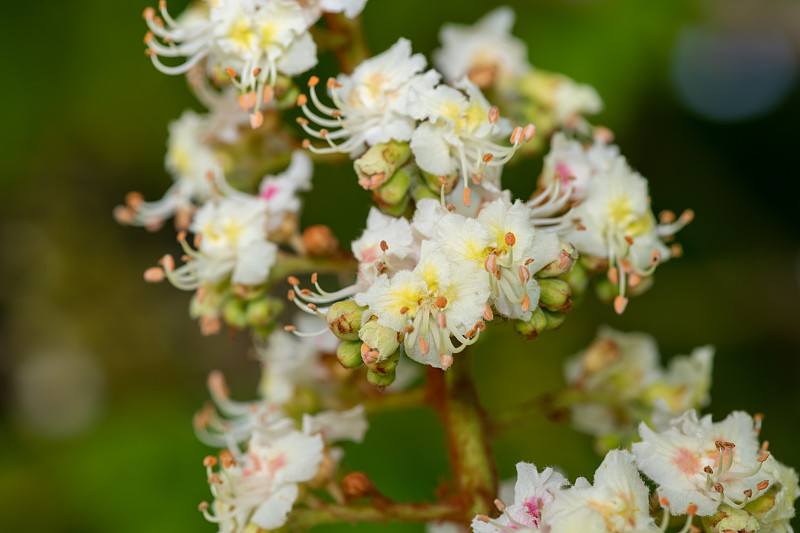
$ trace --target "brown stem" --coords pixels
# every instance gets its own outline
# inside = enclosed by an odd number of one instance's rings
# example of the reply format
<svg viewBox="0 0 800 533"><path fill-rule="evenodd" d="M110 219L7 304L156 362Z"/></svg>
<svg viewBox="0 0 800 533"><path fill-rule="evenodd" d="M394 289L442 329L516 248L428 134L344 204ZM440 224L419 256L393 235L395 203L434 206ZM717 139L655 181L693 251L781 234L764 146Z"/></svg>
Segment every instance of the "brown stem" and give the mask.
<svg viewBox="0 0 800 533"><path fill-rule="evenodd" d="M332 35L343 38L342 41L345 45L333 47L333 51L339 65L341 71L346 74L352 73L356 66L369 57L369 52L366 43L361 22L361 16L349 19L342 14L326 13L325 20ZM333 42L337 41L332 39Z"/></svg>
<svg viewBox="0 0 800 533"><path fill-rule="evenodd" d="M298 508L292 511L291 519L289 523L289 531L303 531L315 525L349 522L385 522L389 521L412 522L426 522L458 519L459 507L448 503L404 503L374 502L368 505L349 505L325 504L312 508Z"/></svg>
<svg viewBox="0 0 800 533"><path fill-rule="evenodd" d="M430 395L445 425L448 439L448 445L457 495L455 500L462 509L461 522L468 523L475 515L489 512L497 493L497 474L488 439L489 432L486 416L479 404L476 391L470 373L470 359L465 355L461 355L451 369L445 372L434 368L429 369L428 378Z"/></svg>

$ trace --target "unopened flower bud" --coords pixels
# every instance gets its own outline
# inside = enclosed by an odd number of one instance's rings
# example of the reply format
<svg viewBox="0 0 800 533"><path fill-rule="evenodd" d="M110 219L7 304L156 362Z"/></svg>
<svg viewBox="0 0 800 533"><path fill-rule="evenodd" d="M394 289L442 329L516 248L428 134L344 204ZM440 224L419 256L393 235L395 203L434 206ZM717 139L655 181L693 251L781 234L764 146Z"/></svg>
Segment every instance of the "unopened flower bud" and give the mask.
<svg viewBox="0 0 800 533"><path fill-rule="evenodd" d="M358 337L373 351L378 352L377 359L373 362L378 363L384 361L396 352L399 346L398 335L396 331L387 327L380 325L376 319L369 321L362 326L358 333Z"/></svg>
<svg viewBox="0 0 800 533"><path fill-rule="evenodd" d="M573 262L572 268L560 277L570 285L572 298L576 298L583 294L588 286L590 280L585 267L580 261Z"/></svg>
<svg viewBox="0 0 800 533"><path fill-rule="evenodd" d="M545 329L550 330L556 329L560 327L563 323L566 317L565 313L543 309L542 310L546 320L546 325Z"/></svg>
<svg viewBox="0 0 800 533"><path fill-rule="evenodd" d="M539 301L541 305L552 311L567 311L571 306L570 293L570 285L565 281L553 278L539 279L540 293Z"/></svg>
<svg viewBox="0 0 800 533"><path fill-rule="evenodd" d="M412 165L408 165L396 171L387 182L380 186L373 195L377 203L382 206L397 206L405 203L408 197L408 192L413 180L413 176L417 173L416 167Z"/></svg>
<svg viewBox="0 0 800 533"><path fill-rule="evenodd" d="M558 258L547 265L535 274L537 278L547 278L560 276L570 271L578 257L577 250L571 244L561 242L561 251Z"/></svg>
<svg viewBox="0 0 800 533"><path fill-rule="evenodd" d="M535 339L540 333L546 329L546 318L541 308L535 307L532 311L531 316L527 321L521 320L516 321L515 326L518 332L526 337L527 340Z"/></svg>
<svg viewBox="0 0 800 533"><path fill-rule="evenodd" d="M227 324L239 329L243 329L247 327L248 323L246 303L237 299L230 299L222 306L222 317Z"/></svg>
<svg viewBox="0 0 800 533"><path fill-rule="evenodd" d="M248 304L246 312L246 316L247 321L251 326L259 328L267 327L274 324L278 316L283 311L283 304L278 300L271 298L265 298L259 300L253 301Z"/></svg>
<svg viewBox="0 0 800 533"><path fill-rule="evenodd" d="M358 341L342 341L337 348L337 358L342 366L350 369L359 367L362 363L362 359L361 350L362 342L357 340Z"/></svg>
<svg viewBox="0 0 800 533"><path fill-rule="evenodd" d="M350 472L344 476L341 482L341 486L345 496L349 499L355 499L368 497L378 493L377 489L366 474L362 472Z"/></svg>
<svg viewBox="0 0 800 533"><path fill-rule="evenodd" d="M393 374L400 360L400 350L396 350L393 354L386 358L366 365L371 372L381 375Z"/></svg>
<svg viewBox="0 0 800 533"><path fill-rule="evenodd" d="M705 530L709 533L722 533L726 531L732 531L746 533L753 533L759 530L759 525L757 519L744 509L736 509L722 503L716 513L710 516L706 516L702 517L702 523Z"/></svg>
<svg viewBox="0 0 800 533"><path fill-rule="evenodd" d="M331 304L326 316L326 321L330 329L339 339L343 340L354 341L359 339L358 332L361 327L361 322L364 309L351 299Z"/></svg>
<svg viewBox="0 0 800 533"><path fill-rule="evenodd" d="M438 196L440 193L443 185L445 194L452 192L459 181L460 177L457 172L449 175L443 175L443 176L431 174L421 170L421 177L428 188Z"/></svg>
<svg viewBox="0 0 800 533"><path fill-rule="evenodd" d="M424 184L422 183L417 183L412 187L411 191L411 195L414 201L418 202L423 199L439 199L439 194L433 191Z"/></svg>
<svg viewBox="0 0 800 533"><path fill-rule="evenodd" d="M385 375L378 374L368 370L367 375L367 381L372 385L378 387L385 387L392 384L395 380L396 376L395 372Z"/></svg>
<svg viewBox="0 0 800 533"><path fill-rule="evenodd" d="M366 189L374 190L385 184L394 173L409 159L411 152L409 144L395 141L391 141L387 143L378 143L369 148L363 155L354 162L354 167L358 177L359 184Z"/></svg>
<svg viewBox="0 0 800 533"><path fill-rule="evenodd" d="M320 257L328 257L334 255L339 249L339 242L329 227L325 225L312 225L305 229L302 235L302 241L306 250L310 255Z"/></svg>

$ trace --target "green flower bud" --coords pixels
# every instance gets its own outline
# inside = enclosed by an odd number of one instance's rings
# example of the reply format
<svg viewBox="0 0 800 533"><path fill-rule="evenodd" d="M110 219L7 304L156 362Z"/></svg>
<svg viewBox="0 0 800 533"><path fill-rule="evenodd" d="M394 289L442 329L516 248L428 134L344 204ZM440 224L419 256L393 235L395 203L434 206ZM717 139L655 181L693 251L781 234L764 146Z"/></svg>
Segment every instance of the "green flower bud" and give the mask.
<svg viewBox="0 0 800 533"><path fill-rule="evenodd" d="M232 298L227 300L223 305L222 310L222 315L225 322L234 327L240 329L246 328L248 324L247 315L246 303L240 300Z"/></svg>
<svg viewBox="0 0 800 533"><path fill-rule="evenodd" d="M589 277L583 264L579 261L573 263L572 269L560 277L569 284L571 289L571 294L574 296L579 296L583 294L588 286L589 282Z"/></svg>
<svg viewBox="0 0 800 533"><path fill-rule="evenodd" d="M526 321L520 320L516 321L515 326L518 332L526 337L527 340L535 339L540 333L546 329L546 318L542 309L537 306L532 311L530 319Z"/></svg>
<svg viewBox="0 0 800 533"><path fill-rule="evenodd" d="M367 364L367 368L372 372L376 374L383 375L393 374L400 360L400 350L397 350L387 358L383 360Z"/></svg>
<svg viewBox="0 0 800 533"><path fill-rule="evenodd" d="M362 363L361 349L362 343L361 341L342 341L337 348L337 358L342 366L346 368L358 368Z"/></svg>
<svg viewBox="0 0 800 533"><path fill-rule="evenodd" d="M722 533L726 531L733 531L741 533L753 533L759 530L759 526L758 521L749 513L743 509L735 509L723 503L714 515L702 517L702 523L706 532L711 533Z"/></svg>
<svg viewBox="0 0 800 533"><path fill-rule="evenodd" d="M382 375L375 373L371 371L367 371L367 381L371 384L377 387L385 387L391 384L395 381L396 375L394 371L386 375Z"/></svg>
<svg viewBox="0 0 800 533"><path fill-rule="evenodd" d="M408 191L412 182L412 177L416 172L416 168L412 165L407 165L394 173L389 180L378 188L374 195L375 200L382 205L394 206L403 203L408 197Z"/></svg>
<svg viewBox="0 0 800 533"><path fill-rule="evenodd" d="M371 352L377 352L377 357L373 356L375 363L384 361L396 352L399 346L398 333L394 330L378 324L377 319L373 318L362 326L358 332L358 336L363 342L369 346Z"/></svg>
<svg viewBox="0 0 800 533"><path fill-rule="evenodd" d="M412 187L411 191L411 195L414 201L418 202L423 199L438 199L440 198L439 194L435 192L428 188L425 184L421 183L417 183Z"/></svg>
<svg viewBox="0 0 800 533"><path fill-rule="evenodd" d="M554 311L560 311L565 312L571 307L570 290L569 284L565 281L553 278L546 278L539 281L540 292L539 303L548 309Z"/></svg>
<svg viewBox="0 0 800 533"><path fill-rule="evenodd" d="M375 190L388 181L391 176L409 159L411 152L409 144L395 141L391 141L387 143L379 143L372 146L359 158L353 164L358 177L359 184L367 190Z"/></svg>
<svg viewBox="0 0 800 533"><path fill-rule="evenodd" d="M361 326L361 322L364 309L351 299L331 304L326 316L326 321L330 329L339 339L344 340L354 341L359 339L358 332Z"/></svg>
<svg viewBox="0 0 800 533"><path fill-rule="evenodd" d="M545 329L550 330L556 329L560 327L563 323L566 317L566 314L562 312L555 312L544 309L542 310L546 320L546 325Z"/></svg>
<svg viewBox="0 0 800 533"><path fill-rule="evenodd" d="M547 278L560 276L567 273L572 269L573 265L578 258L577 250L571 244L561 242L561 248L562 248L558 258L544 267L534 275L538 278Z"/></svg>
<svg viewBox="0 0 800 533"><path fill-rule="evenodd" d="M442 176L431 174L421 170L421 175L424 182L430 190L434 192L437 196L441 193L441 189L444 184L444 194L448 194L453 191L459 180L459 175L458 173Z"/></svg>
<svg viewBox="0 0 800 533"><path fill-rule="evenodd" d="M254 327L265 327L274 324L278 316L283 311L283 304L278 300L271 298L264 298L264 299L253 301L248 304L246 311L246 319L248 324Z"/></svg>

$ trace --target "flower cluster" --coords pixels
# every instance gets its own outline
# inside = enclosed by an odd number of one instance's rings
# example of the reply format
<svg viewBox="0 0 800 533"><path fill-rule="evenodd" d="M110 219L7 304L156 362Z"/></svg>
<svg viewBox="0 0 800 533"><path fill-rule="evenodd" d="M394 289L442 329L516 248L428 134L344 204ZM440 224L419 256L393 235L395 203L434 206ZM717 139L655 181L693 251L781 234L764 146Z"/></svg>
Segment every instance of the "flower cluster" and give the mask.
<svg viewBox="0 0 800 533"><path fill-rule="evenodd" d="M567 384L578 395L569 402L570 417L575 428L598 438L598 447L607 449L630 442L634 435L638 421L645 420L660 428L665 426L673 418L690 409L705 407L709 402L713 353L713 348L708 346L695 349L690 356L678 356L671 359L667 369L660 368L658 350L654 338L642 333L622 333L606 327L600 329L596 339L584 351L566 361L564 370Z"/></svg>
<svg viewBox="0 0 800 533"><path fill-rule="evenodd" d="M533 401L546 414L567 413L576 429L593 435L605 457L592 482L580 477L572 484L555 469L519 463L514 494L496 499L497 517L486 516L497 488L488 439L511 418L481 410L463 353L497 322L508 321L528 340L560 326L593 277L597 294L620 314L652 284L656 266L682 253L673 236L694 217L691 211L653 213L647 182L620 153L609 130L586 120L603 106L594 89L529 65L525 42L510 34L515 14L508 8L496 9L472 26L445 24L431 67L404 37L384 52L369 58L358 18L367 0L199 0L174 19L163 2L145 11L147 52L159 71L183 75L208 113L186 112L170 125L165 165L173 180L162 200L148 201L134 192L113 212L120 223L156 230L174 216L181 261L168 254L144 273L148 282L166 281L193 293L189 311L205 333L249 331L260 363L259 399L245 403L232 400L221 372L209 375L210 402L193 419L198 438L221 452L204 459L213 500L199 508L223 533L292 530L333 522L402 520L437 523L435 530L461 531L471 519L473 532L652 532L703 527L707 533L735 531L787 532L799 489L796 471L777 462L757 440L761 419L737 412L718 424L694 411L708 404L713 349L705 346L660 368L654 339L601 328L597 340L565 365L566 387ZM403 503L385 497L363 472L345 472L338 441L362 441L368 426L365 413L408 406L435 408L446 427L453 479L438 491L441 502ZM301 229L302 194L311 189L316 164L352 161L354 180L374 201L359 237L343 248L330 227L318 224ZM531 198L518 198L501 183L505 165L545 152L541 175L530 174ZM292 78L317 66L317 47L335 55L342 73L323 83L312 73L302 84ZM354 210L351 198L330 204L345 218ZM652 498L640 470L658 487ZM283 314L287 301L301 313Z"/></svg>
<svg viewBox="0 0 800 533"><path fill-rule="evenodd" d="M581 477L571 486L566 478L551 468L539 472L533 464L518 463L513 504L507 505L499 498L495 503L501 514L496 520L480 514L472 521L472 529L477 533L496 533L516 531L583 532L658 532L667 530L671 524L670 518L685 516L684 532L701 525L709 532L738 531L792 531L789 521L794 515L793 502L800 494L797 473L777 461L757 440L760 421L742 412L734 412L721 422L713 423L709 415L699 420L695 411L689 409L662 431L655 431L642 422L639 429L642 441L633 444L632 450L610 450L595 473L593 485ZM655 493L663 514L659 524L650 510L651 494L640 474L640 470L658 485Z"/></svg>

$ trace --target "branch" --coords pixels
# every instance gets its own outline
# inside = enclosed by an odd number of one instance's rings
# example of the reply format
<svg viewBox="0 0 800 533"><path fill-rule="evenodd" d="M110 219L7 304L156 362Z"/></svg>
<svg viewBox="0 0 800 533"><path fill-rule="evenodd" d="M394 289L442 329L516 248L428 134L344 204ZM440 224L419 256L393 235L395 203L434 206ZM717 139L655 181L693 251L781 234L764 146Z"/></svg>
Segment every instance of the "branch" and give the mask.
<svg viewBox="0 0 800 533"><path fill-rule="evenodd" d="M408 522L426 522L458 519L461 510L459 506L449 503L374 503L367 505L351 505L323 504L315 508L298 508L292 511L289 531L303 531L311 527L323 524L332 524L346 522L387 522L391 521Z"/></svg>

